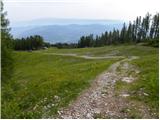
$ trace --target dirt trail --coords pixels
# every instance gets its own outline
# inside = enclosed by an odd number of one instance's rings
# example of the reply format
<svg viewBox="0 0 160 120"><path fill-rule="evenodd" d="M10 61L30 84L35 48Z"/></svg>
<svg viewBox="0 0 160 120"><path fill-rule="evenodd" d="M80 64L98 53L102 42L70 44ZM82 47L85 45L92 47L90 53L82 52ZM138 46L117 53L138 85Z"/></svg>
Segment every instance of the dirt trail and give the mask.
<svg viewBox="0 0 160 120"><path fill-rule="evenodd" d="M46 54L54 55L65 56L69 56L81 58L88 59L102 59L115 58L126 58L123 56L110 56L112 55L107 56L97 57L85 55L80 55L69 53L71 54L66 53L68 54L64 53L66 54L62 53L43 53Z"/></svg>
<svg viewBox="0 0 160 120"><path fill-rule="evenodd" d="M130 66L129 61L139 58L134 56L133 57L127 58L115 63L106 71L97 77L92 83L89 89L83 91L81 95L66 108L64 108L58 111L59 115L58 118L69 119L77 119L75 118L83 119L104 118L152 118L149 114L149 109L144 105L140 103L134 103L134 101L130 101L126 98L131 95L126 92L125 91L118 95L117 96L115 90L114 86L116 81L121 80L126 82L130 85L135 79L137 79L132 76L127 74L130 70L136 74L140 73L139 72L138 70L134 68L135 67L131 65ZM116 69L120 69L120 73L118 70Z"/></svg>

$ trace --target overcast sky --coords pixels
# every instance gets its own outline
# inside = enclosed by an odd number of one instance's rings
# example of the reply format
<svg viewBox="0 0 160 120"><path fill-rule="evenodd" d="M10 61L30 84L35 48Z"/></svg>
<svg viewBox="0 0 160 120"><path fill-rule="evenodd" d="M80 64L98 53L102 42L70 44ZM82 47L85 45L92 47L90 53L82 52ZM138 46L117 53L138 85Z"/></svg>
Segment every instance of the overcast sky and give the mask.
<svg viewBox="0 0 160 120"><path fill-rule="evenodd" d="M154 14L159 11L160 5L159 0L4 0L4 7L5 9L8 13L8 17L11 22L20 21L26 21L34 19L45 18L62 18L91 19L109 19L124 20L126 21L135 19L135 17L140 15L143 16L148 12Z"/></svg>

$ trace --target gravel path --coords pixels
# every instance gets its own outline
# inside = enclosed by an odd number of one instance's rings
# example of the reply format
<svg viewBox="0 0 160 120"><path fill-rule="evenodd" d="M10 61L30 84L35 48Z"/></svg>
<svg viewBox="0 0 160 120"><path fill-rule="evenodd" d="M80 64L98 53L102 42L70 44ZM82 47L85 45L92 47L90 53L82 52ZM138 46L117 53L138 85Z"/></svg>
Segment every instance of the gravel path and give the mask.
<svg viewBox="0 0 160 120"><path fill-rule="evenodd" d="M92 83L90 88L82 92L82 93L75 101L71 102L69 106L58 111L59 115L58 118L67 119L83 119L104 118L152 118L149 114L149 109L144 105L143 104L128 100L127 97L130 96L127 92L123 91L120 95L116 95L115 89L114 86L116 81L121 80L130 84L135 80L137 79L130 75L126 76L129 71L135 72L133 73L138 74L139 72L138 70L133 67L135 66L130 65L129 62L130 61L134 59L138 59L138 57L132 56L134 57L127 58L115 63L106 71L97 77ZM116 69L120 69L121 72L120 72Z"/></svg>

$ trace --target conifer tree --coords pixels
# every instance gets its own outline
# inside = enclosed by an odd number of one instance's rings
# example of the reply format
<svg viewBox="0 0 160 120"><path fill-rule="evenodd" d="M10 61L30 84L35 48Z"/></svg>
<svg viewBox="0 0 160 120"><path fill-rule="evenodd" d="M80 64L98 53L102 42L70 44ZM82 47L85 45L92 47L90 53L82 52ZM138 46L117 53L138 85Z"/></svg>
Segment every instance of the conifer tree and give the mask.
<svg viewBox="0 0 160 120"><path fill-rule="evenodd" d="M7 13L3 11L3 4L1 1L1 8L0 12L1 16L1 78L2 82L7 80L10 79L11 75L12 75L13 65L12 50L12 37L9 32L11 30L8 28L9 22L7 18L6 20L6 15Z"/></svg>

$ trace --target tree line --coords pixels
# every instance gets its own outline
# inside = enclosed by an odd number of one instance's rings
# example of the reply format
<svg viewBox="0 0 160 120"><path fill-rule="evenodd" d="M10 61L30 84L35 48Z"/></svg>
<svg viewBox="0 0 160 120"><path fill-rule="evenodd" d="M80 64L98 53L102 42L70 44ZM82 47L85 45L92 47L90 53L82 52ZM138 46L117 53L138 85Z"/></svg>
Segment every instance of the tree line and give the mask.
<svg viewBox="0 0 160 120"><path fill-rule="evenodd" d="M73 48L77 48L77 43L54 43L56 44L51 44L52 47L63 48L68 48L66 49Z"/></svg>
<svg viewBox="0 0 160 120"><path fill-rule="evenodd" d="M131 22L127 25L124 23L122 28L121 30L115 29L112 31L107 31L99 36L94 37L93 34L86 36L82 36L78 42L78 45L76 45L80 48L87 47L98 47L108 45L117 44L121 44L128 43L133 44L142 42L153 46L158 47L159 43L159 13L157 13L152 17L151 18L151 14L147 13L145 17L142 18L141 16L137 17L135 21Z"/></svg>
<svg viewBox="0 0 160 120"><path fill-rule="evenodd" d="M38 35L34 35L34 36L27 37L25 38L17 39L13 40L13 48L16 50L37 50L41 48L45 45L43 38L44 37L42 37ZM47 46L47 43L46 44Z"/></svg>

